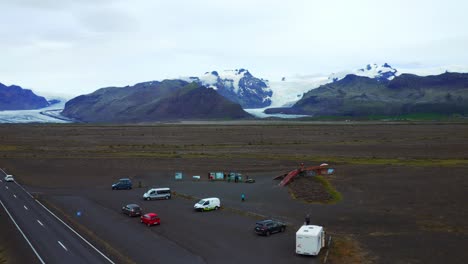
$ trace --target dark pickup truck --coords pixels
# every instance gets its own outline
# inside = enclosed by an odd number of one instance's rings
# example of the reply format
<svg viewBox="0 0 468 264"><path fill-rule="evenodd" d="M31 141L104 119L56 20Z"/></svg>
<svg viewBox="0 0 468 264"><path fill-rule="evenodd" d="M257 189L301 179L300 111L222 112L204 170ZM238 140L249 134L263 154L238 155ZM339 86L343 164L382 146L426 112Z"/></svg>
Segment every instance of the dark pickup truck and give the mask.
<svg viewBox="0 0 468 264"><path fill-rule="evenodd" d="M279 221L270 219L266 219L268 220L264 220L256 222L255 230L256 234L269 236L270 234L280 232L284 232L286 228L285 224Z"/></svg>

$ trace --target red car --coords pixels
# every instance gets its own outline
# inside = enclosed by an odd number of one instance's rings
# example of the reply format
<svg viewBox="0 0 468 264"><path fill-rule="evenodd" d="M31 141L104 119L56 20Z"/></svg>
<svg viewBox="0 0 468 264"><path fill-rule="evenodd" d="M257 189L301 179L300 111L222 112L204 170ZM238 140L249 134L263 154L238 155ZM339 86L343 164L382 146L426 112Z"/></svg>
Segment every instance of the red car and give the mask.
<svg viewBox="0 0 468 264"><path fill-rule="evenodd" d="M155 213L148 213L142 216L141 217L141 223L143 223L147 225L148 226L154 225L158 225L160 224L160 220L159 216Z"/></svg>

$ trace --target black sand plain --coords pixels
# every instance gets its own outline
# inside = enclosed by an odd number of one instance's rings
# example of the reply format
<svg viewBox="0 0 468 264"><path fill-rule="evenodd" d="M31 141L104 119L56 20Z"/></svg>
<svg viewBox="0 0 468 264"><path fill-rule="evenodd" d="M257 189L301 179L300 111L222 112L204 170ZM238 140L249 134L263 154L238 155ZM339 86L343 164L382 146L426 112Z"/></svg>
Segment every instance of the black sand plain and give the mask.
<svg viewBox="0 0 468 264"><path fill-rule="evenodd" d="M327 263L465 263L468 258L468 209L466 196L468 189L468 125L463 123L355 123L271 122L198 123L118 126L100 125L0 125L0 166L16 176L17 181L45 202L119 263L163 262L180 263L194 262L219 263L321 263L324 257L301 257L294 254L295 232L308 212L311 216L311 223L324 226L333 239ZM314 198L308 191L318 184L312 177L297 179L290 187L278 187L274 177L298 167L301 162L310 167L326 162L336 169L336 174L324 177L341 195L341 200L333 203ZM8 263L22 263L33 255L24 253L27 247L11 223L2 217L0 230L13 239L0 239L1 256ZM129 218L119 213L120 207L129 202L139 203L145 211L156 211L162 218L162 226L146 227L136 218ZM288 223L287 232L260 238L253 233L254 222L264 217L275 217ZM209 182L205 177L209 171L236 171L256 179L256 183ZM175 194L170 201L142 201L141 196L149 186L171 187ZM214 195L222 200L223 210L197 214L192 208L197 199ZM131 177L136 187L129 191L112 191L109 184L122 177ZM176 182L173 174L178 171L184 172L184 179ZM201 181L192 181L192 175L201 175ZM244 203L239 200L242 193L248 198ZM76 214L77 210L83 213L79 218Z"/></svg>

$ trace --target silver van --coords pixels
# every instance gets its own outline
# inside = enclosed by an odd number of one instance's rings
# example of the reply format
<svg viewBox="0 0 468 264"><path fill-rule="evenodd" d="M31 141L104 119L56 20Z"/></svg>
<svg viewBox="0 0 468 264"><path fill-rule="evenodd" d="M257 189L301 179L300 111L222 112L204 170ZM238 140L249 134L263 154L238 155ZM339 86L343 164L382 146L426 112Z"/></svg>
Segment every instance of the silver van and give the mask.
<svg viewBox="0 0 468 264"><path fill-rule="evenodd" d="M151 188L153 189L149 189L145 194L144 192L143 198L144 200L161 199L170 199L171 197L171 192L170 188Z"/></svg>

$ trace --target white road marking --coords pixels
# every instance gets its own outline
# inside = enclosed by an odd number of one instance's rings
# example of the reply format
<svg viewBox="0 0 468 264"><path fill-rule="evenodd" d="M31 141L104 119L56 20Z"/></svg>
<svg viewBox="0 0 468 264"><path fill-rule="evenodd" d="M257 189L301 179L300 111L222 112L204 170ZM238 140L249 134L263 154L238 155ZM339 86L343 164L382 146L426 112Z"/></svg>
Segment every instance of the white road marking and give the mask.
<svg viewBox="0 0 468 264"><path fill-rule="evenodd" d="M105 254L100 251L95 247L88 241L72 228L57 216L39 201L32 196L23 186L14 181L15 185L16 184L21 188L32 198L47 211L63 224L70 230L80 238L87 244L92 248L110 263L115 264L112 260L108 258ZM15 224L20 231L23 235L23 236L27 241L30 246L33 250L38 258L39 258L40 262L44 264L45 262L40 257L35 249L29 241L16 223ZM11 215L10 214L10 218L14 221ZM3 171L1 168L0 170Z"/></svg>
<svg viewBox="0 0 468 264"><path fill-rule="evenodd" d="M14 198L16 198L18 197L14 194L13 193Z"/></svg>
<svg viewBox="0 0 468 264"><path fill-rule="evenodd" d="M46 264L45 263L38 253L34 247L28 239L22 230L18 225L10 213L1 200L0 199L0 203L9 216L12 221L20 232L31 248L39 260L42 264Z"/></svg>
<svg viewBox="0 0 468 264"><path fill-rule="evenodd" d="M45 226L40 222L42 221L37 220L37 221L41 226Z"/></svg>
<svg viewBox="0 0 468 264"><path fill-rule="evenodd" d="M3 181L1 180L0 180L1 183Z"/></svg>
<svg viewBox="0 0 468 264"><path fill-rule="evenodd" d="M47 211L63 224L67 227L74 233L79 237L86 243L91 247L98 253L103 257L110 263L115 264L112 260L108 258L105 254L100 251L95 247L88 241L72 228L57 216L39 201L36 199L35 201L40 205ZM27 192L26 189L25 191Z"/></svg>
<svg viewBox="0 0 468 264"><path fill-rule="evenodd" d="M5 186L6 189L9 189L8 186Z"/></svg>
<svg viewBox="0 0 468 264"><path fill-rule="evenodd" d="M60 241L57 241L67 252L68 250Z"/></svg>
<svg viewBox="0 0 468 264"><path fill-rule="evenodd" d="M23 186L19 184L15 181L16 186L17 185L25 191L30 197L34 199L34 198Z"/></svg>
<svg viewBox="0 0 468 264"><path fill-rule="evenodd" d="M25 210L28 210L28 208L24 205Z"/></svg>

